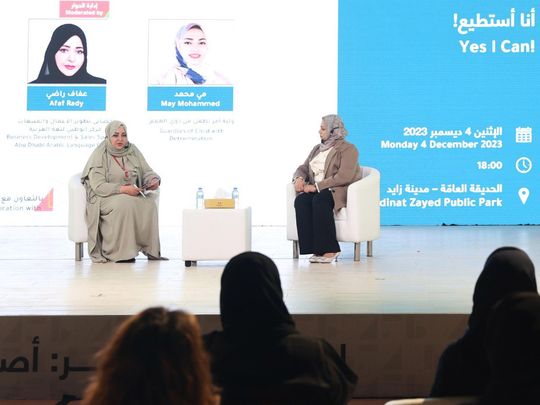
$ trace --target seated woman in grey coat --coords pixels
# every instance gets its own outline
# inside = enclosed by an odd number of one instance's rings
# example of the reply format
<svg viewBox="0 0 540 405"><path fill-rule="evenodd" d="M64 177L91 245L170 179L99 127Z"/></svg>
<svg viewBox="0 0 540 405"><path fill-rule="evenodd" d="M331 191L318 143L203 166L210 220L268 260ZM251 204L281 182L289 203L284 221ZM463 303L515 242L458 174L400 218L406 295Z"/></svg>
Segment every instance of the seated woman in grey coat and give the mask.
<svg viewBox="0 0 540 405"><path fill-rule="evenodd" d="M295 200L296 219L300 250L301 254L313 254L309 262L330 263L338 259L340 249L335 230L334 213L347 205L347 189L349 185L361 178L361 171L358 161L358 152L355 146L343 139L348 133L340 116L331 114L323 117L320 127L319 134L321 142L312 149L304 163L297 168L293 176L295 189L298 194Z"/></svg>

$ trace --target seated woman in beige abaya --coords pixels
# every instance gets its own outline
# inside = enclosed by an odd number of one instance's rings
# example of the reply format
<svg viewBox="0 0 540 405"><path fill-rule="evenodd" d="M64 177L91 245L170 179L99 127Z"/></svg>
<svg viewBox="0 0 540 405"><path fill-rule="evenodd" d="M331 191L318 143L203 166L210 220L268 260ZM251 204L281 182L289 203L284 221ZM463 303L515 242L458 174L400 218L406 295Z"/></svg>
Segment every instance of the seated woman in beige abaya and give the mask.
<svg viewBox="0 0 540 405"><path fill-rule="evenodd" d="M141 250L150 260L165 259L161 256L158 225L158 212L154 193L147 193L146 190L158 190L161 179L152 169L136 146L128 141L126 125L119 121L112 121L105 127L106 139L96 147L85 166L81 179L86 189L87 197L86 217L88 228L88 250L93 262L133 262Z"/></svg>

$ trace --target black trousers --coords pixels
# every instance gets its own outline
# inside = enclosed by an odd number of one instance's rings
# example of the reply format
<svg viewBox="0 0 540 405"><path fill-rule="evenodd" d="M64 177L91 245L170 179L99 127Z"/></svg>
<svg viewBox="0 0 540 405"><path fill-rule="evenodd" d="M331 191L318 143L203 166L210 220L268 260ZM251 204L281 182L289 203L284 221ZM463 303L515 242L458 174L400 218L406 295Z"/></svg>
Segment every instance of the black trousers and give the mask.
<svg viewBox="0 0 540 405"><path fill-rule="evenodd" d="M339 252L340 248L337 240L333 209L334 207L334 202L331 190L326 189L318 193L300 193L296 198L294 204L296 212L296 220L299 242L300 254L307 254L312 253L318 255L331 252Z"/></svg>

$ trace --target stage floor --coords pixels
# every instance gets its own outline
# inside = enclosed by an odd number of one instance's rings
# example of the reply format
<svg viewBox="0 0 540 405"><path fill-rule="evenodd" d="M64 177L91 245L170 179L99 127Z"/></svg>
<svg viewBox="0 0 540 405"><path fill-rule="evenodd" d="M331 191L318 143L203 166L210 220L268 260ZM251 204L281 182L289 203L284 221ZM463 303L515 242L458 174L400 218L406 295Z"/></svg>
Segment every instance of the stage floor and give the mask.
<svg viewBox="0 0 540 405"><path fill-rule="evenodd" d="M285 227L253 227L252 249L270 256L276 263L280 271L286 304L292 314L416 314L469 313L475 281L489 253L498 247L506 245L518 246L526 251L536 263L540 260L540 226L486 226L406 227L382 227L381 238L374 242L373 257L367 259L363 243L361 262L353 262L353 244L342 244L342 256L337 264L310 264L306 257L292 260L292 244L286 240ZM197 267L185 268L181 256L181 233L179 227L161 227L162 252L171 261L148 261L141 255L133 264L93 264L87 256L80 262L74 261L74 244L67 240L67 227L0 227L0 286L1 316L31 315L126 315L135 313L147 307L159 305L184 309L196 314L219 314L220 278L225 262L199 262Z"/></svg>

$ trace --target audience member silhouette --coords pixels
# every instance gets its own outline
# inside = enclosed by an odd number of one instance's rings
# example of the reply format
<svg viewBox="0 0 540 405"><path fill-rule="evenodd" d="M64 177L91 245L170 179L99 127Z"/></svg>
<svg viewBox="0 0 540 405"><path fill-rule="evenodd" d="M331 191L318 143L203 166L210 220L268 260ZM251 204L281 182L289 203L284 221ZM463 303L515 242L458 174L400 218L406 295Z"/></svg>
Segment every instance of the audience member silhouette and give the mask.
<svg viewBox="0 0 540 405"><path fill-rule="evenodd" d="M485 341L487 319L491 309L499 300L510 294L517 292L537 292L534 265L526 253L520 249L513 247L500 247L490 254L476 283L473 298L473 309L468 321L468 328L463 337L448 346L441 355L434 383L431 392L431 397L452 396L475 396L484 394L489 378L489 367L485 352L484 339Z"/></svg>
<svg viewBox="0 0 540 405"><path fill-rule="evenodd" d="M211 356L211 367L215 385L221 387L222 404L296 404L324 405L345 404L350 399L357 380L356 376L337 354L330 344L323 339L308 337L299 334L284 302L279 273L273 261L265 255L254 252L246 252L232 258L225 267L221 280L220 307L223 331L213 332L204 337Z"/></svg>
<svg viewBox="0 0 540 405"><path fill-rule="evenodd" d="M214 394L209 367L209 361L202 342L200 328L195 317L181 311L169 311L161 307L147 309L125 321L106 345L98 354L98 364L96 373L84 396L83 405L213 405L219 403L219 398Z"/></svg>
<svg viewBox="0 0 540 405"><path fill-rule="evenodd" d="M518 293L506 297L495 306L489 320L486 335L486 353L490 367L490 378L485 395L481 400L481 405L506 405L510 404L529 405L540 405L540 296L535 293Z"/></svg>

